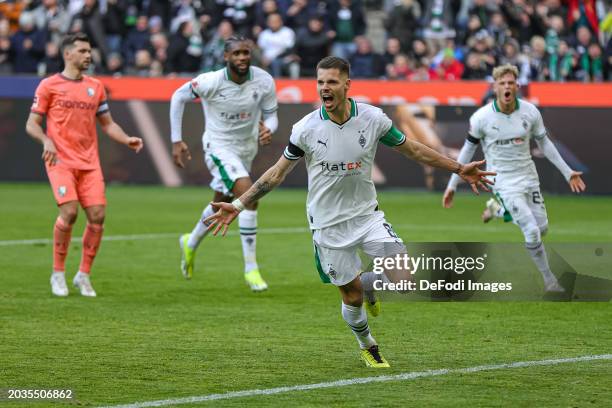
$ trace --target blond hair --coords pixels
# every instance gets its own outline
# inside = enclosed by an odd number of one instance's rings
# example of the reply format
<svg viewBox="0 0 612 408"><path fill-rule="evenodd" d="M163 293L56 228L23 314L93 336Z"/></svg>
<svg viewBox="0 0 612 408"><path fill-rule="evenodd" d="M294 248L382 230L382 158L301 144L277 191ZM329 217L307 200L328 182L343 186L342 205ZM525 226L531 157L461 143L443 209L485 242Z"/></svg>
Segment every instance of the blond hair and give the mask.
<svg viewBox="0 0 612 408"><path fill-rule="evenodd" d="M498 66L493 69L493 74L492 72L493 77L496 81L502 77L507 74L511 74L516 78L514 79L518 79L519 75L519 72L517 67L511 64L503 64L505 65Z"/></svg>

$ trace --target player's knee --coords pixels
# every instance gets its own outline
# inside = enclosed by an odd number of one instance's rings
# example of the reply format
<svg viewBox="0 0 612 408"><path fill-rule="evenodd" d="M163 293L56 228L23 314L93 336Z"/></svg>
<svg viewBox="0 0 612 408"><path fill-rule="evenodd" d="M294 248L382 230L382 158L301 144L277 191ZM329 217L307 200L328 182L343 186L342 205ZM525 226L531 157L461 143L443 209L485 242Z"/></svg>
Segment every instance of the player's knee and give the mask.
<svg viewBox="0 0 612 408"><path fill-rule="evenodd" d="M64 222L69 225L73 225L76 221L78 216L78 208L72 208L68 209L63 209L61 212L61 217Z"/></svg>
<svg viewBox="0 0 612 408"><path fill-rule="evenodd" d="M258 206L258 202L257 201L248 205L245 205L245 208L249 210L253 211L257 210Z"/></svg>
<svg viewBox="0 0 612 408"><path fill-rule="evenodd" d="M96 224L103 224L105 219L105 210L104 208L101 208L93 210L88 214L88 219L89 223Z"/></svg>
<svg viewBox="0 0 612 408"><path fill-rule="evenodd" d="M523 228L523 232L525 240L525 242L529 243L540 242L541 240L541 235L540 228L536 225L528 225L524 227Z"/></svg>
<svg viewBox="0 0 612 408"><path fill-rule="evenodd" d="M548 230L548 223L543 224L539 225L540 234L541 236L545 236L547 234Z"/></svg>
<svg viewBox="0 0 612 408"><path fill-rule="evenodd" d="M343 303L351 306L358 307L362 306L363 300L363 295L362 290L351 290L353 289L345 286L339 288L341 292L342 296Z"/></svg>

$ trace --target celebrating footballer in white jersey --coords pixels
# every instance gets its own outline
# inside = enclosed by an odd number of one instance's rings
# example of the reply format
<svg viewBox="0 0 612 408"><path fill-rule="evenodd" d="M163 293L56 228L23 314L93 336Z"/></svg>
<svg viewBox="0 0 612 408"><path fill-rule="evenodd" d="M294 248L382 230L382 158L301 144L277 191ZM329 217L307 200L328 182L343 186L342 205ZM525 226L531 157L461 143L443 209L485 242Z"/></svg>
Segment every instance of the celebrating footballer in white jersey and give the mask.
<svg viewBox="0 0 612 408"><path fill-rule="evenodd" d="M387 257L406 252L404 244L386 221L384 213L378 209L376 193L371 176L377 146L382 143L417 161L456 172L477 190L477 186L489 191L483 183L491 183L483 176L495 174L478 170L479 162L462 165L417 142L409 140L394 127L390 119L378 108L346 98L350 83L348 62L338 57L326 57L317 65L317 88L322 104L321 108L305 117L294 126L288 145L280 159L244 194L231 203L212 203L220 210L208 219L214 226L216 235L222 228L224 235L229 224L249 205L262 197L280 184L301 158L305 158L308 175L307 217L312 230L317 268L322 279L337 286L342 296L342 316L355 335L360 346L362 359L371 367L389 367L371 334L363 305L364 291L367 298L366 306L372 315L378 315L380 305L373 294L375 280L394 278L403 272L405 280L407 271L390 270L388 276L365 272L360 275L361 263L357 252L359 248L372 257Z"/></svg>
<svg viewBox="0 0 612 408"><path fill-rule="evenodd" d="M577 193L585 190L585 185L581 177L581 172L573 171L562 158L548 137L540 112L533 104L517 98L518 87L517 83L518 71L513 65L504 65L494 69L493 74L495 81L494 88L496 96L494 101L482 107L472 115L467 139L457 161L464 162L471 160L479 143L482 145L488 169L496 172L494 191L501 205L494 199L489 200L483 219L486 223L493 215L503 216L504 213L520 227L524 235L526 247L544 279L545 290L551 292L560 292L564 290L551 272L542 239L548 228L548 220L543 198L540 191L538 174L530 152L530 140L533 138L545 156L557 167L569 184L572 191ZM447 208L451 207L456 187L460 179L454 175L450 180L443 199L443 205Z"/></svg>
<svg viewBox="0 0 612 408"><path fill-rule="evenodd" d="M202 139L206 164L213 177L210 186L215 192L213 201L231 201L232 196L239 196L249 189L252 184L249 174L252 162L258 150L258 144L265 145L270 143L272 134L278 127L276 94L274 79L262 69L250 66L251 42L243 37L232 37L226 41L225 50L226 69L202 74L179 88L172 96L170 112L171 133L174 161L179 167L184 168L183 157L190 159L188 147L182 140L182 119L185 103L200 97L206 121L206 128ZM261 276L256 259L257 201L249 204L239 217L239 226L245 265L245 280L253 291L267 290L267 284ZM191 279L193 272L196 249L208 231L205 219L215 212L208 203L191 233L180 237L180 245L182 252L181 270L186 278Z"/></svg>

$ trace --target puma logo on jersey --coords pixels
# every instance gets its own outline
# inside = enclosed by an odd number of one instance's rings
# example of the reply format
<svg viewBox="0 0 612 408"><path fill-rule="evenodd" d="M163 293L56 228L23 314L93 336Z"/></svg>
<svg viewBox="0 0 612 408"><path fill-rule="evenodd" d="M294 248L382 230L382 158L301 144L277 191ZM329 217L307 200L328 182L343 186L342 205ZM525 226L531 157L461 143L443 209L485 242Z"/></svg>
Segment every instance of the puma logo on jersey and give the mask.
<svg viewBox="0 0 612 408"><path fill-rule="evenodd" d="M498 131L499 131L499 128L496 126L492 126L492 129Z"/></svg>
<svg viewBox="0 0 612 408"><path fill-rule="evenodd" d="M325 141L325 142L321 140L317 140L317 143L321 144L325 146L327 149L327 141Z"/></svg>

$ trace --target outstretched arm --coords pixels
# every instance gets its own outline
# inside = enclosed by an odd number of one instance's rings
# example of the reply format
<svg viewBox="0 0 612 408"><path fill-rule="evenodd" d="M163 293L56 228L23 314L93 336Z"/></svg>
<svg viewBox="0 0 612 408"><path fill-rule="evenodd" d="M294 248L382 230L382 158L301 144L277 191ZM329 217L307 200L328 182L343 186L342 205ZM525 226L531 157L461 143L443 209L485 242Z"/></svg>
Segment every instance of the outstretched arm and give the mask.
<svg viewBox="0 0 612 408"><path fill-rule="evenodd" d="M245 207L257 201L278 186L293 169L299 160L288 160L285 156L281 156L277 163L271 167L242 195L231 203L212 202L212 206L219 209L216 213L204 220L205 223L210 223L209 229L214 228L213 235L217 235L219 231L223 228L222 235L226 234L228 227L231 223Z"/></svg>
<svg viewBox="0 0 612 408"><path fill-rule="evenodd" d="M98 120L101 126L103 131L112 139L117 142L125 145L137 153L141 150L143 146L143 142L141 138L136 137L132 137L126 134L123 130L112 118L112 117L109 111L98 115Z"/></svg>
<svg viewBox="0 0 612 408"><path fill-rule="evenodd" d="M583 172L573 171L563 159L555 146L548 136L545 135L540 138L535 138L536 143L544 155L562 174L570 186L572 192L579 193L585 191L586 186L581 177L582 173Z"/></svg>
<svg viewBox="0 0 612 408"><path fill-rule="evenodd" d="M495 176L495 172L482 171L478 167L484 164L484 160L477 162L472 162L465 165L445 156L426 146L418 142L406 139L405 142L394 148L411 159L431 166L448 170L456 174L470 184L474 193L479 194L478 187L485 191L490 191L486 184L493 184L493 182L485 177L490 175Z"/></svg>
<svg viewBox="0 0 612 408"><path fill-rule="evenodd" d="M173 143L172 152L174 163L179 167L184 168L183 156L184 154L187 160L191 160L191 156L188 147L182 140L182 122L185 104L194 99L196 96L193 92L190 82L187 82L177 89L172 96L170 106L170 117L171 139Z"/></svg>

